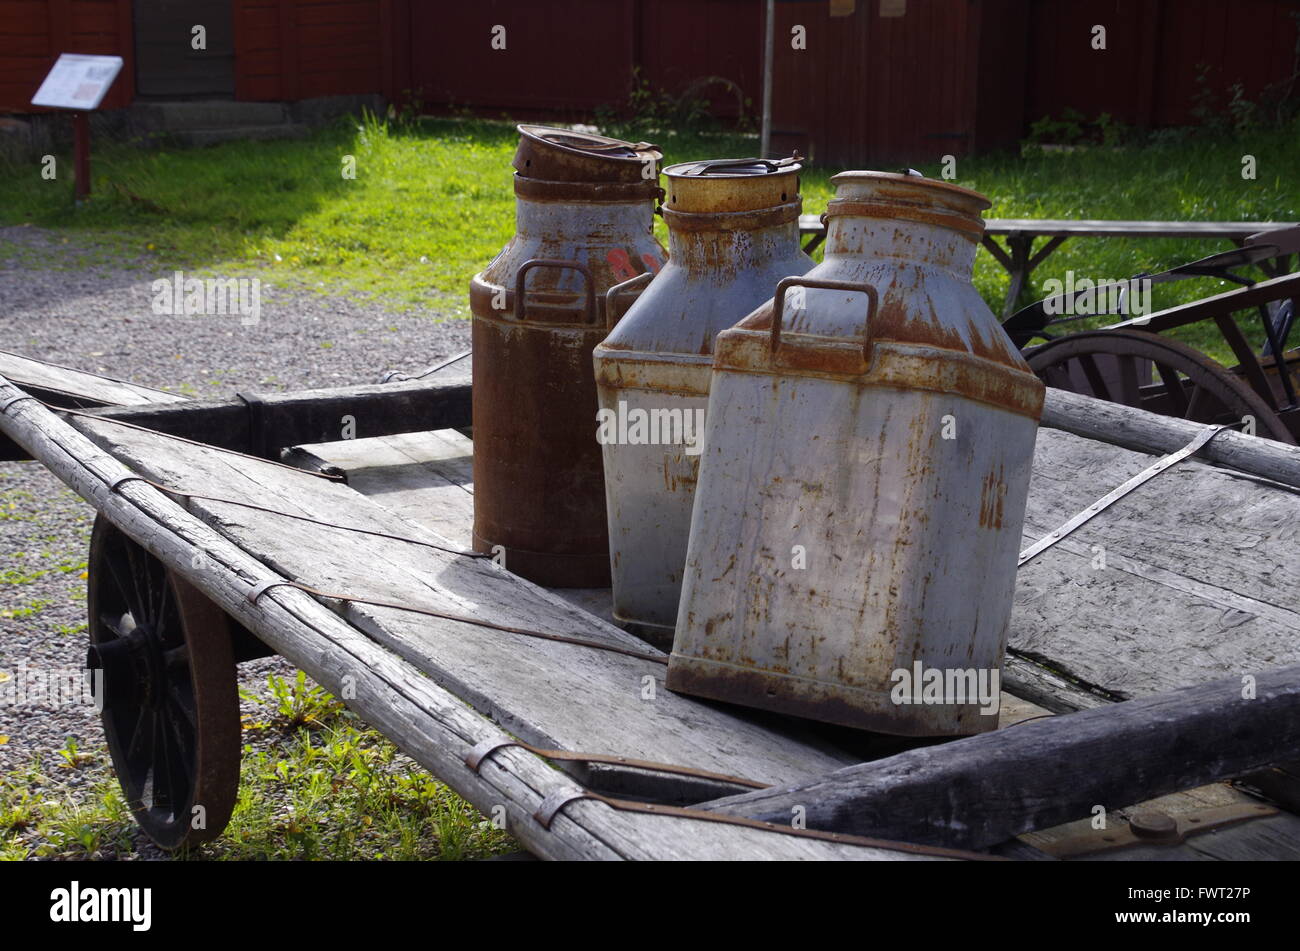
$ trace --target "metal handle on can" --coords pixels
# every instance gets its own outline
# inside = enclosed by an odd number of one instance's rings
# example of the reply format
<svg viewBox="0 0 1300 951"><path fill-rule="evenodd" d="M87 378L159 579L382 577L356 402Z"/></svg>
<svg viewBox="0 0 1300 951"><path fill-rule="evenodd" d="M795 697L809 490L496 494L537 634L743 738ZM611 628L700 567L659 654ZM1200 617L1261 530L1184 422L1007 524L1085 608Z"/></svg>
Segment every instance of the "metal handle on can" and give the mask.
<svg viewBox="0 0 1300 951"><path fill-rule="evenodd" d="M607 329L612 329L621 317L615 318L615 296L622 292L647 283L654 277L654 273L648 270L638 275L611 287L606 293L606 311Z"/></svg>
<svg viewBox="0 0 1300 951"><path fill-rule="evenodd" d="M868 360L869 332L879 305L877 290L870 284L846 281L807 279L800 277L787 277L778 282L774 299L772 328L770 338L770 352L774 356L780 344L784 301L787 288L796 286L812 289L838 290L865 294L868 299L868 311L863 333L863 359Z"/></svg>
<svg viewBox="0 0 1300 951"><path fill-rule="evenodd" d="M534 268L545 267L578 271L585 279L586 293L585 324L595 323L596 313L596 304L595 281L587 266L577 261L553 259L529 259L522 264L517 273L515 283L514 316L516 320L524 321L524 304L525 280L527 272Z"/></svg>

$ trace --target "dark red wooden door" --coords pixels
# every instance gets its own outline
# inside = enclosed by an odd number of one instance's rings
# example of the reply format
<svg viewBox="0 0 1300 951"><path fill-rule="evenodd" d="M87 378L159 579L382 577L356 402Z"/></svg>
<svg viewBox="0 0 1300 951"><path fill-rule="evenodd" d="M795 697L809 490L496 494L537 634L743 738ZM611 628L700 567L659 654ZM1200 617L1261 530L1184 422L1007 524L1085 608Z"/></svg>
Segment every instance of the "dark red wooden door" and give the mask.
<svg viewBox="0 0 1300 951"><path fill-rule="evenodd" d="M233 98L235 89L232 0L134 0L134 19L137 96L151 98ZM205 48L195 49L195 26L203 26Z"/></svg>

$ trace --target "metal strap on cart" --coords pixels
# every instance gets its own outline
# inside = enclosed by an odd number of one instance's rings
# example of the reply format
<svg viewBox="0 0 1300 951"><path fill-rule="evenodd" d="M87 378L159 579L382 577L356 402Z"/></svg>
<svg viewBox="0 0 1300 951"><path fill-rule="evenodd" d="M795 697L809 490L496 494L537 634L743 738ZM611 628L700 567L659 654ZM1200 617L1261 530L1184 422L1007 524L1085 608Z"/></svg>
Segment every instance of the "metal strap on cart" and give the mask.
<svg viewBox="0 0 1300 951"><path fill-rule="evenodd" d="M1137 474L1107 494L1020 553L1017 568L1021 567L1069 535L1116 502L1164 471L1194 454L1222 431L1231 427L1227 425L1211 425L1201 430L1193 440L1180 450L1165 456L1151 466Z"/></svg>

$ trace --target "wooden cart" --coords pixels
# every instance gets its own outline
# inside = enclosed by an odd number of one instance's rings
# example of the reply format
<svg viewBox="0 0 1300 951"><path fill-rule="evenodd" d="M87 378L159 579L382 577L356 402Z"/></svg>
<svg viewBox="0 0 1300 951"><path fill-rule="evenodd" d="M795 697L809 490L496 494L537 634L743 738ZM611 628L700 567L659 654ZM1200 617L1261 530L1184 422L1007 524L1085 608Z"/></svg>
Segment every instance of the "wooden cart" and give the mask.
<svg viewBox="0 0 1300 951"><path fill-rule="evenodd" d="M464 367L414 381L201 403L0 353L0 457L38 459L98 510L89 565L91 664L106 669L105 724L116 769L142 827L169 849L218 835L234 804L240 751L234 665L275 651L304 670L539 857L599 859L806 858L847 859L1300 857L1300 619L1300 579L1291 567L1300 506L1300 449L1227 431L1021 568L1004 675L1000 730L937 745L831 728L674 694L663 688L664 654L608 622L608 591L546 591L466 552L472 506L469 380ZM1202 426L1051 390L1035 461L1025 539L1040 538L1160 456L1188 443ZM343 415L354 417L357 440L339 441Z"/></svg>

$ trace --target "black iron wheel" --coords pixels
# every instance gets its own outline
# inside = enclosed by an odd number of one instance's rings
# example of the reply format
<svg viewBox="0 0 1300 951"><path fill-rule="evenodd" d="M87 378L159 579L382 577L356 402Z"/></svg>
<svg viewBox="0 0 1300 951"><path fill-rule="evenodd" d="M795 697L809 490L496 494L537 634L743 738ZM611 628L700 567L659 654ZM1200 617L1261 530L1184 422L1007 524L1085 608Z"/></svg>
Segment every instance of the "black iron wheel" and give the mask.
<svg viewBox="0 0 1300 951"><path fill-rule="evenodd" d="M222 610L100 515L92 531L88 571L89 646L86 666L102 672L102 720L116 774L136 820L152 841L169 851L219 836L233 811L239 784L240 728L236 673L231 646L232 622Z"/></svg>
<svg viewBox="0 0 1300 951"><path fill-rule="evenodd" d="M1024 352L1031 368L1047 385L1158 413L1206 423L1233 423L1253 417L1256 435L1295 445L1295 439L1273 409L1242 380L1208 356L1180 342L1151 333L1119 330L1098 330L1072 334Z"/></svg>

